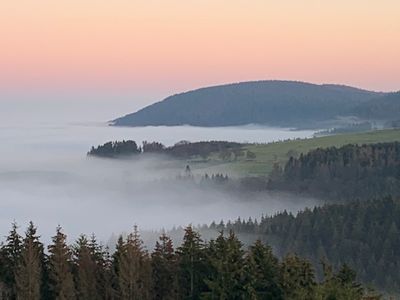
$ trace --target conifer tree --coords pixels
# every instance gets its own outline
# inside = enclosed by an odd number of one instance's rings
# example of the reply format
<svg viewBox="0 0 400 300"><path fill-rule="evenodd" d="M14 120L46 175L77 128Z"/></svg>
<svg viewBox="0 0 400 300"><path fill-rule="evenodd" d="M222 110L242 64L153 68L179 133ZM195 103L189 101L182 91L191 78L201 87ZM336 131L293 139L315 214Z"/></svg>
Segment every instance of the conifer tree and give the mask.
<svg viewBox="0 0 400 300"><path fill-rule="evenodd" d="M248 286L250 294L256 294L258 299L283 299L282 282L280 267L278 258L273 255L271 247L263 245L261 241L257 240L250 248L246 260L247 271L246 272L249 281Z"/></svg>
<svg viewBox="0 0 400 300"><path fill-rule="evenodd" d="M78 299L84 300L99 299L100 295L97 288L97 273L96 275L97 268L96 263L94 259L91 254L87 237L83 235L81 235L75 245L74 250L74 261L76 269L75 272L76 286Z"/></svg>
<svg viewBox="0 0 400 300"><path fill-rule="evenodd" d="M30 222L23 242L23 247L21 253L21 259L16 270L16 299L21 300L37 300L42 299L41 291L42 279L42 268L43 246L40 242L39 238L36 234L36 228L32 222Z"/></svg>
<svg viewBox="0 0 400 300"><path fill-rule="evenodd" d="M316 289L316 293L315 297L323 299L344 299L359 300L363 299L364 294L364 290L360 284L356 282L356 276L354 271L344 264L339 270L336 274L334 274L332 266L326 262L322 262L323 271L324 275L324 280ZM368 297L365 299L379 299L378 295L369 293Z"/></svg>
<svg viewBox="0 0 400 300"><path fill-rule="evenodd" d="M213 268L213 271L209 279L206 279L206 283L210 291L204 296L208 299L253 299L253 296L249 294L245 287L247 286L244 259L244 252L242 248L242 244L231 230L231 232L227 238L224 237L222 231L216 240L211 253L210 262Z"/></svg>
<svg viewBox="0 0 400 300"><path fill-rule="evenodd" d="M124 251L125 246L125 242L122 235L121 234L118 238L115 251L112 255L112 287L116 296L117 297L121 298L121 294L119 284L119 279L121 259L122 254Z"/></svg>
<svg viewBox="0 0 400 300"><path fill-rule="evenodd" d="M314 288L316 284L314 270L310 262L295 255L289 255L284 258L282 262L282 276L283 282L282 286L284 291L285 299L302 300L302 299L307 300L313 298Z"/></svg>
<svg viewBox="0 0 400 300"><path fill-rule="evenodd" d="M192 226L186 227L182 245L177 250L179 269L179 293L182 298L185 299L195 300L200 298L201 293L204 288L202 277L205 277L205 256L204 245L199 233L193 230Z"/></svg>
<svg viewBox="0 0 400 300"><path fill-rule="evenodd" d="M106 247L104 251L103 257L103 261L102 272L103 273L101 285L103 286L102 291L103 289L103 299L108 300L119 299L116 287L117 281L114 270L113 265L112 255L110 253L108 247Z"/></svg>
<svg viewBox="0 0 400 300"><path fill-rule="evenodd" d="M62 233L61 227L57 227L56 231L56 235L52 238L53 244L48 246L49 256L49 280L50 290L53 299L60 300L71 300L76 299L75 290L72 272L72 253L66 243L66 235Z"/></svg>
<svg viewBox="0 0 400 300"><path fill-rule="evenodd" d="M150 299L151 281L151 268L149 254L143 249L143 244L138 231L137 226L135 226L133 232L128 235L126 242L123 246L119 254L118 275L119 289L121 298L128 300L145 300Z"/></svg>
<svg viewBox="0 0 400 300"><path fill-rule="evenodd" d="M102 245L97 242L96 235L92 234L88 243L89 252L92 259L94 263L95 273L96 286L99 294L104 296L109 295L111 291L109 290L110 286L108 284L108 278L106 278L109 274L106 275L106 271L108 272L107 268L109 268L107 260L108 253L107 252Z"/></svg>
<svg viewBox="0 0 400 300"><path fill-rule="evenodd" d="M177 264L172 241L166 234L162 234L156 244L154 251L151 256L152 258L153 299L159 300L163 300L176 299L177 295L177 287L176 289L177 281L176 275L177 269Z"/></svg>
<svg viewBox="0 0 400 300"><path fill-rule="evenodd" d="M22 247L22 237L19 235L17 230L18 228L17 224L14 222L10 231L6 239L6 243L1 247L1 274L3 290L2 293L6 299L10 299L12 300L16 298L16 288L15 271L19 263L21 257Z"/></svg>

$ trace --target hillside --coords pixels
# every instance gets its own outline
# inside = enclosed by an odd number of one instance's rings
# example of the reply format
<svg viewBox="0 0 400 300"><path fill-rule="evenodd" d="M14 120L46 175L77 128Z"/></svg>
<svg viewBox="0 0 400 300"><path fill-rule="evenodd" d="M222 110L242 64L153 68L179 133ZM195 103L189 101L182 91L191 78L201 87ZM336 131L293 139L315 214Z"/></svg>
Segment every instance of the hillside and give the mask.
<svg viewBox="0 0 400 300"><path fill-rule="evenodd" d="M360 117L368 119L377 120L388 120L393 121L397 120L400 116L400 91L395 93L390 93L376 99L373 99L364 103L357 107L355 111Z"/></svg>
<svg viewBox="0 0 400 300"><path fill-rule="evenodd" d="M302 153L306 154L308 152L318 148L341 147L348 144L366 144L390 142L400 142L400 129L386 129L360 133L355 133L341 134L305 139L290 140L270 143L266 144L242 144L230 142L218 141L207 141L191 143L178 143L173 146L166 147L160 143L154 142L143 142L141 147L133 141L109 142L92 148L88 153L89 156L113 158L123 158L127 156L141 154L160 154L170 157L183 170L188 163L196 174L204 175L206 173L210 174L221 173L242 177L253 176L268 176L273 169L273 166L277 164L284 166L291 156L297 157Z"/></svg>
<svg viewBox="0 0 400 300"><path fill-rule="evenodd" d="M269 185L271 188L294 191L298 193L305 193L322 198L326 198L334 200L345 199L370 199L379 198L386 195L391 195L395 197L400 197L400 142L391 142L389 143L382 143L359 145L350 144L340 147L319 148L311 151L298 157L291 157L284 167L278 168L271 174Z"/></svg>
<svg viewBox="0 0 400 300"><path fill-rule="evenodd" d="M319 122L333 119L339 116L345 116L352 115L355 108L362 104L383 94L339 85L319 85L301 82L285 81L257 81L217 86L204 88L171 96L159 102L144 108L136 112L114 120L113 125L120 126L181 125L185 124L196 126L222 126L243 125L252 123L273 126L291 126L295 127L308 126L315 126Z"/></svg>
<svg viewBox="0 0 400 300"><path fill-rule="evenodd" d="M362 133L340 134L331 136L319 137L307 139L292 140L265 144L255 144L243 145L243 152L251 151L255 157L250 159L245 156L238 156L231 160L226 161L220 159L220 155L216 153L208 157L209 160L207 164L202 163L203 159L197 164L193 164L193 166L205 172L211 173L217 171L222 171L229 174L235 173L241 176L268 176L273 168L274 164L279 164L283 166L291 156L297 156L302 153L306 153L317 148L340 147L349 144L365 144L389 142L400 141L400 129L386 129Z"/></svg>

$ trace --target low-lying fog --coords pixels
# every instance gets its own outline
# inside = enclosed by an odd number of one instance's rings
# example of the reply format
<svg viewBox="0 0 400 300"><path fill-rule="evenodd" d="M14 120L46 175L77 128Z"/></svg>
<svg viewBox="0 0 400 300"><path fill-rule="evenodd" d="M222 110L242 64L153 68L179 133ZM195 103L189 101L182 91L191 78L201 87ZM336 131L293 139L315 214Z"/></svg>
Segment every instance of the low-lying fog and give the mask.
<svg viewBox="0 0 400 300"><path fill-rule="evenodd" d="M86 153L90 147L110 140L133 139L140 143L144 140L164 142L167 146L181 140L197 141L204 140L225 140L243 142L265 142L290 138L312 136L312 131L293 131L253 126L222 128L166 127L124 128L107 127L102 121L108 108L109 120L119 115L115 101L107 106L103 103L101 114L96 115L96 105L91 112L86 105L85 114L78 115L72 112L80 111L78 102L48 107L40 104L29 106L30 111L26 111L26 106L16 103L0 101L0 236L6 235L14 219L24 230L28 221L32 219L39 228L39 232L46 241L54 232L57 225L62 225L70 238L75 238L78 234L95 232L100 239L107 240L112 234L130 230L135 223L142 229L170 228L175 225L199 224L208 223L214 220L258 217L285 209L295 212L305 207L315 205L315 200L278 194L257 194L249 199L224 193L185 186L183 182L172 180L182 171L181 167L161 158L149 158L138 160L122 161L87 158ZM75 110L70 109L75 104Z"/></svg>

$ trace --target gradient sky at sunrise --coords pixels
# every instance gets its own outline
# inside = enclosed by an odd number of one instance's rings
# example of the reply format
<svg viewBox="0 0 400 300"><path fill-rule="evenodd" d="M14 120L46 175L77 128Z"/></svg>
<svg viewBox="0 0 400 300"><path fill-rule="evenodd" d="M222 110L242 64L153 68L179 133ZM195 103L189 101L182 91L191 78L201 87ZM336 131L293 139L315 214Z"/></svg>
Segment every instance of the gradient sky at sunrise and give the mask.
<svg viewBox="0 0 400 300"><path fill-rule="evenodd" d="M246 0L225 1L215 0L165 0L161 1L149 0L3 0L0 5L0 87L14 89L30 87L45 88L60 87L74 89L102 87L118 90L131 89L143 92L168 94L203 86L222 83L266 79L283 79L307 81L318 83L341 83L376 90L400 90L400 0L337 0L333 1L299 0L294 1Z"/></svg>

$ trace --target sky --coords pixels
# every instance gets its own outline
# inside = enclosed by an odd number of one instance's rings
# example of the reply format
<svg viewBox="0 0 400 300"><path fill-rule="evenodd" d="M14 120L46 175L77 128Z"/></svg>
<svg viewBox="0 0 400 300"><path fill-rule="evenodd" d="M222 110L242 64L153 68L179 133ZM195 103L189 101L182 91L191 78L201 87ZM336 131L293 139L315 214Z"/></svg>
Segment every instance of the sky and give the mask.
<svg viewBox="0 0 400 300"><path fill-rule="evenodd" d="M311 0L238 0L232 1L210 0L112 0L21 0L17 1L0 1L0 90L15 91L53 91L62 90L72 93L84 90L101 91L129 96L140 95L136 101L152 102L160 97L204 86L251 80L276 79L297 80L318 83L340 83L374 90L391 91L400 89L400 0L337 0L333 1Z"/></svg>

